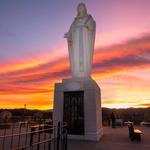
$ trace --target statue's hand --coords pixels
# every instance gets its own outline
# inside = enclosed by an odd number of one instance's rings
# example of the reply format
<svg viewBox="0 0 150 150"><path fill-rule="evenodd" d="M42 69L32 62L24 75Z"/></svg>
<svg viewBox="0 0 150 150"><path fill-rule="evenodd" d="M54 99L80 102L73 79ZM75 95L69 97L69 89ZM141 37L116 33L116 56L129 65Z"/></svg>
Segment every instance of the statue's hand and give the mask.
<svg viewBox="0 0 150 150"><path fill-rule="evenodd" d="M89 29L89 26L86 24L83 26L88 29Z"/></svg>
<svg viewBox="0 0 150 150"><path fill-rule="evenodd" d="M68 43L70 43L71 45L72 42L69 32L68 32L64 34L64 38L67 38Z"/></svg>
<svg viewBox="0 0 150 150"><path fill-rule="evenodd" d="M64 34L64 38L69 38L69 33L68 32Z"/></svg>

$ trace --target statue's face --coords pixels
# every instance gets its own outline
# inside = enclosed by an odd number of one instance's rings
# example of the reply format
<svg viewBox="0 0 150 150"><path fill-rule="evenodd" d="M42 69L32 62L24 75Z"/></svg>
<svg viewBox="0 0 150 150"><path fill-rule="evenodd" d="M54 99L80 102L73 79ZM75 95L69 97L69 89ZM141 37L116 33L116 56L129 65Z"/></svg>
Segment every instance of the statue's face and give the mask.
<svg viewBox="0 0 150 150"><path fill-rule="evenodd" d="M85 5L81 4L80 3L77 9L77 16L80 18L84 17L86 14L86 10Z"/></svg>

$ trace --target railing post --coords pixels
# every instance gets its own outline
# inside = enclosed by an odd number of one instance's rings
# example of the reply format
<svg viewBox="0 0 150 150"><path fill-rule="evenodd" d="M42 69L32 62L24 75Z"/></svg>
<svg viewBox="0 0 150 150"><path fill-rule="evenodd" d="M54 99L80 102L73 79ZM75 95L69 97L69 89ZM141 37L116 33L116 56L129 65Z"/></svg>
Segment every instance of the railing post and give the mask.
<svg viewBox="0 0 150 150"><path fill-rule="evenodd" d="M63 126L63 150L67 150L67 127L64 123Z"/></svg>
<svg viewBox="0 0 150 150"><path fill-rule="evenodd" d="M19 133L18 137L19 135L18 144L18 148L20 144L20 138L21 134L20 136L21 132L22 123L20 123L19 129Z"/></svg>
<svg viewBox="0 0 150 150"><path fill-rule="evenodd" d="M54 131L53 135L54 139L54 150L56 149L56 129L54 125Z"/></svg>
<svg viewBox="0 0 150 150"><path fill-rule="evenodd" d="M40 132L43 132L39 130L41 130L41 127L39 127L38 130L38 141L37 150L39 150L40 142Z"/></svg>
<svg viewBox="0 0 150 150"><path fill-rule="evenodd" d="M64 150L64 136L63 138L64 134L64 124L65 123L61 122L60 132L61 130L60 134L61 138L61 149Z"/></svg>
<svg viewBox="0 0 150 150"><path fill-rule="evenodd" d="M3 150L5 146L5 142L6 130L6 126L5 126L3 139L2 148Z"/></svg>
<svg viewBox="0 0 150 150"><path fill-rule="evenodd" d="M57 133L57 150L59 150L59 146L60 138L60 122L58 122Z"/></svg>
<svg viewBox="0 0 150 150"><path fill-rule="evenodd" d="M12 134L11 139L10 147L12 150L13 144L13 140L14 128L14 124L12 122L11 127L12 127L11 134Z"/></svg>
<svg viewBox="0 0 150 150"><path fill-rule="evenodd" d="M30 146L32 146L33 140L34 128L31 128L30 139Z"/></svg>
<svg viewBox="0 0 150 150"><path fill-rule="evenodd" d="M27 145L28 133L28 123L26 123L26 130L25 141L25 145Z"/></svg>
<svg viewBox="0 0 150 150"><path fill-rule="evenodd" d="M68 138L67 127L65 127L65 150L69 149L68 148Z"/></svg>
<svg viewBox="0 0 150 150"><path fill-rule="evenodd" d="M44 131L44 141L46 140L46 133L47 131ZM44 142L44 150L45 150L45 147L46 143ZM45 130L45 126L44 125L44 130ZM45 123L45 122L44 121L44 123ZM48 150L49 150L49 149L48 148Z"/></svg>
<svg viewBox="0 0 150 150"><path fill-rule="evenodd" d="M51 150L51 141L49 141L48 146L48 150Z"/></svg>
<svg viewBox="0 0 150 150"><path fill-rule="evenodd" d="M49 126L49 132L48 130L49 134L49 139L48 146L48 150L51 150L51 128ZM54 150L55 150L55 146L54 148ZM55 143L53 144L55 145Z"/></svg>

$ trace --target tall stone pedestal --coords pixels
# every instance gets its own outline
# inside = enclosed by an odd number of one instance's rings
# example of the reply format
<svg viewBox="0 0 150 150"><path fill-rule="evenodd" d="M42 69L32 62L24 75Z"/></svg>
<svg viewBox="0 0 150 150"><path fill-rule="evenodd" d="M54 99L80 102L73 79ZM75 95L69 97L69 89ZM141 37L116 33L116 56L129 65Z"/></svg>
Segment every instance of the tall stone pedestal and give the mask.
<svg viewBox="0 0 150 150"><path fill-rule="evenodd" d="M102 121L101 102L101 98L100 89L99 87L95 81L91 79L65 79L60 83L56 83L55 85L54 98L54 102L53 121L55 126L59 121L64 121L68 123L68 137L71 139L81 139L97 141L101 138L103 134Z"/></svg>

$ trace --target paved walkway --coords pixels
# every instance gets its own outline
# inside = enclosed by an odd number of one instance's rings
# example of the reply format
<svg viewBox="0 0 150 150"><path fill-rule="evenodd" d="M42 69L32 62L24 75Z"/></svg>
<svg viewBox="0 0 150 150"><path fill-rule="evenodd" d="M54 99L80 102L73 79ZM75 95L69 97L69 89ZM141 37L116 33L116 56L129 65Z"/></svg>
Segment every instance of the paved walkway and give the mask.
<svg viewBox="0 0 150 150"><path fill-rule="evenodd" d="M130 140L128 136L128 128L126 127L121 128L117 128L113 129L109 127L104 127L104 135L100 141L98 142L85 141L69 140L68 143L68 150L150 150L150 127L142 127L138 126L137 128L138 128L143 132L142 136L142 140L141 142L133 141L134 142L130 141Z"/></svg>

